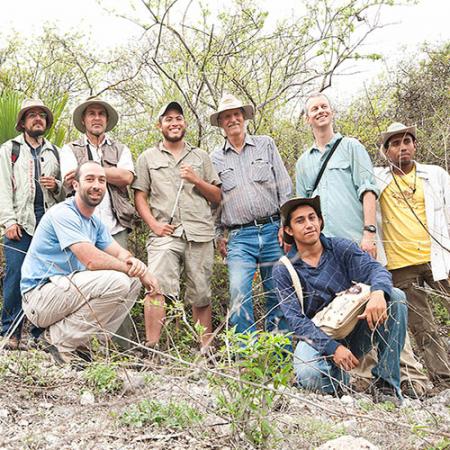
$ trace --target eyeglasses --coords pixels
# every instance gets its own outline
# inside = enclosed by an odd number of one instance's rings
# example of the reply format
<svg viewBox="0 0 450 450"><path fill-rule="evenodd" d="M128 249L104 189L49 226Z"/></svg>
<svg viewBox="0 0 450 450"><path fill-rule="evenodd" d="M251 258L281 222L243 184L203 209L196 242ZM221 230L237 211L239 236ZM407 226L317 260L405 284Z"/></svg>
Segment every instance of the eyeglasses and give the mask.
<svg viewBox="0 0 450 450"><path fill-rule="evenodd" d="M30 118L35 119L33 118L39 117L42 119L47 119L48 116L47 113L43 112L30 112L25 115L26 118Z"/></svg>

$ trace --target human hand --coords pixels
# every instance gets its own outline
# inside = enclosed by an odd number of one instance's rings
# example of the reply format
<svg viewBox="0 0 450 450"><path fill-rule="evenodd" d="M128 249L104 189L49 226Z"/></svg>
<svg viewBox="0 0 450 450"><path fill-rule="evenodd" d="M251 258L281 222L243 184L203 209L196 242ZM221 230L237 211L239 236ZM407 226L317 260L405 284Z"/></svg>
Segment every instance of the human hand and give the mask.
<svg viewBox="0 0 450 450"><path fill-rule="evenodd" d="M364 231L362 239L360 243L360 248L364 251L368 253L376 260L377 254L376 239L376 235L377 234L366 231Z"/></svg>
<svg viewBox="0 0 450 450"><path fill-rule="evenodd" d="M126 263L129 268L127 274L131 277L140 277L144 274L147 269L147 267L143 262L138 259L134 257L130 257L125 260Z"/></svg>
<svg viewBox="0 0 450 450"><path fill-rule="evenodd" d="M287 254L290 250L292 246L292 245L285 242L283 238L284 233L284 229L283 226L280 226L278 233L278 241L281 248L283 248L284 253Z"/></svg>
<svg viewBox="0 0 450 450"><path fill-rule="evenodd" d="M57 186L57 184L56 180L54 176L46 176L42 175L39 180L40 186L49 190L52 191L56 190Z"/></svg>
<svg viewBox="0 0 450 450"><path fill-rule="evenodd" d="M222 237L221 237L217 239L217 247L220 254L223 259L227 257L227 245L228 241L226 238Z"/></svg>
<svg viewBox="0 0 450 450"><path fill-rule="evenodd" d="M154 295L159 293L159 285L157 279L150 273L148 268L140 278L140 280L146 290L146 295Z"/></svg>
<svg viewBox="0 0 450 450"><path fill-rule="evenodd" d="M175 230L177 227L176 225L172 225L167 223L157 222L151 227L153 232L159 237L168 236L172 235Z"/></svg>
<svg viewBox="0 0 450 450"><path fill-rule="evenodd" d="M20 225L18 224L14 224L10 226L5 230L5 234L8 239L13 240L19 241L22 237L22 229Z"/></svg>
<svg viewBox="0 0 450 450"><path fill-rule="evenodd" d="M180 177L185 180L193 184L197 184L198 183L200 179L192 167L192 166L182 163L180 167Z"/></svg>
<svg viewBox="0 0 450 450"><path fill-rule="evenodd" d="M367 304L363 314L359 315L357 319L362 319L367 320L368 325L370 330L374 330L377 326L383 324L387 319L387 304L384 296L384 292L379 290L370 293L370 299Z"/></svg>
<svg viewBox="0 0 450 450"><path fill-rule="evenodd" d="M65 176L63 182L64 187L67 191L71 192L73 189L73 182L75 179L75 174L76 170L70 170Z"/></svg>
<svg viewBox="0 0 450 450"><path fill-rule="evenodd" d="M333 356L333 360L336 365L340 368L346 371L350 371L359 365L359 361L348 348L341 344L337 348Z"/></svg>

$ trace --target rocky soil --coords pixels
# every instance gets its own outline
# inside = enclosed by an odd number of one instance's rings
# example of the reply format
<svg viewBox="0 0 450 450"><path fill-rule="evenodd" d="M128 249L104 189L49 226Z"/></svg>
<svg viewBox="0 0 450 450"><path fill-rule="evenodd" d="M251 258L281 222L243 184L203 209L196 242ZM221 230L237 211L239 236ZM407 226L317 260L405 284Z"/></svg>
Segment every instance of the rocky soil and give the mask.
<svg viewBox="0 0 450 450"><path fill-rule="evenodd" d="M1 352L0 357L0 449L197 449L246 449L259 448L244 432L242 426L221 410L217 395L218 390L210 380L220 378L221 369L217 366L207 366L201 358L186 367L169 360L159 365L138 359L132 364L117 363L116 369L109 371L106 364L91 364L87 370L79 371L66 367L57 367L46 353L34 350L24 352ZM425 400L405 400L400 409L388 404L374 405L368 395L356 393L341 399L303 392L294 387L284 389L271 407L268 417L273 429L267 436L265 446L271 449L362 449L450 449L450 389ZM257 414L247 419L256 423L259 419ZM239 373L227 372L238 379ZM151 403L153 414L148 413ZM144 407L143 400L150 402Z"/></svg>

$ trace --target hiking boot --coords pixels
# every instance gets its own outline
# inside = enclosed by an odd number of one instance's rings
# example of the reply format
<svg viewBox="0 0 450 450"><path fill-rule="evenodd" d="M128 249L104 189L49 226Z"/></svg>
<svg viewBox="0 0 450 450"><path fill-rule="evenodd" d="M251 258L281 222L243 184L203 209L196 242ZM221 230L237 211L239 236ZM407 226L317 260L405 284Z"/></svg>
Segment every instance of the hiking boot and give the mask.
<svg viewBox="0 0 450 450"><path fill-rule="evenodd" d="M143 357L147 360L155 365L159 365L161 362L161 357L158 352L159 352L160 348L158 343L153 344L148 341L144 344L146 348L142 349Z"/></svg>
<svg viewBox="0 0 450 450"><path fill-rule="evenodd" d="M401 382L401 391L403 396L413 399L418 399L422 398L426 395L427 391L426 387L420 383L412 380L405 380Z"/></svg>
<svg viewBox="0 0 450 450"><path fill-rule="evenodd" d="M395 388L391 385L381 379L378 379L371 385L369 391L372 396L373 402L377 404L377 403L381 403L390 402L397 406L401 405L400 404L400 400L397 396Z"/></svg>
<svg viewBox="0 0 450 450"><path fill-rule="evenodd" d="M21 342L20 338L16 336L12 336L8 338L6 336L2 336L0 342L0 348L11 351L25 351L27 350L27 346Z"/></svg>

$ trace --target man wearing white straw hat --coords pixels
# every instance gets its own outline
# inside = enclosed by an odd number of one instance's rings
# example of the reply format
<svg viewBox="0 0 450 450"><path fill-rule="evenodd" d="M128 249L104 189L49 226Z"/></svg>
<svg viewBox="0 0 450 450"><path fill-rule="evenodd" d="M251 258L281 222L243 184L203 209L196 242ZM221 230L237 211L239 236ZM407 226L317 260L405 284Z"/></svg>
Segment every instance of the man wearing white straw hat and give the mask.
<svg viewBox="0 0 450 450"><path fill-rule="evenodd" d="M158 144L142 153L137 160L137 178L133 185L137 211L150 229L150 236L147 248L149 267L158 279L160 284L160 293L146 296L145 310L146 345L153 348L158 346L165 317L165 298L178 299L180 292L180 278L183 271L186 277L185 299L192 307L193 320L204 328L200 333L200 349L203 353L209 348L212 330L211 307L211 280L214 250L214 222L212 217L211 204L219 205L221 198L220 181L206 152L187 143L184 138L187 127L182 107L177 101L172 101L162 106L158 114L157 126L162 135L162 141Z"/></svg>
<svg viewBox="0 0 450 450"><path fill-rule="evenodd" d="M289 199L292 191L292 183L272 137L251 135L246 132L246 121L254 118L254 109L252 105L245 105L231 94L225 94L221 100L217 111L209 117L211 125L222 128L226 138L224 143L212 153L212 160L221 180L223 198L220 215L220 226L218 230L218 244L220 253L227 259L230 287L230 325L235 327L236 332L242 333L256 331L252 293L252 284L256 270L259 268L266 299L265 331L287 331L287 326L274 292L271 273L273 265L282 255L280 228L280 205ZM225 230L228 234L227 240L224 235Z"/></svg>
<svg viewBox="0 0 450 450"><path fill-rule="evenodd" d="M61 182L58 149L42 136L50 129L53 123L53 113L40 99L25 99L17 117L16 130L22 134L3 144L0 151L0 224L4 232L4 251L6 266L3 289L2 328L1 333L4 337L4 347L11 349L19 349L22 325L22 304L20 290L21 267L37 225L47 209L65 197L65 193Z"/></svg>
<svg viewBox="0 0 450 450"><path fill-rule="evenodd" d="M119 119L117 111L107 102L97 97L93 97L78 105L73 112L73 120L75 127L84 135L79 139L67 144L61 149L61 172L66 186L70 191L76 167L89 160L100 162L105 169L107 177L107 191L102 202L96 210L95 214L105 223L114 238L122 247L127 248L128 233L132 228L135 211L130 201L128 189L134 179L134 167L130 150L127 146L110 137L107 133L115 127Z"/></svg>
<svg viewBox="0 0 450 450"><path fill-rule="evenodd" d="M450 292L449 274L450 270L450 177L447 171L438 166L421 164L414 160L417 147L416 126L407 126L396 122L391 124L385 132L381 133L381 152L388 162L387 168L376 168L377 181L380 191L380 212L378 224L381 230L387 259L387 268L391 271L394 284L406 293L409 307L409 327L415 339L419 352L423 358L431 379L438 388L450 387L450 371L446 344L441 337L434 321L430 299L426 291L425 284L433 289L433 293L440 297L449 312Z"/></svg>

